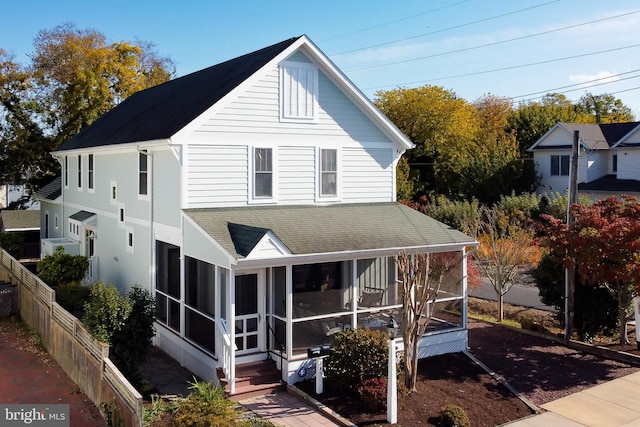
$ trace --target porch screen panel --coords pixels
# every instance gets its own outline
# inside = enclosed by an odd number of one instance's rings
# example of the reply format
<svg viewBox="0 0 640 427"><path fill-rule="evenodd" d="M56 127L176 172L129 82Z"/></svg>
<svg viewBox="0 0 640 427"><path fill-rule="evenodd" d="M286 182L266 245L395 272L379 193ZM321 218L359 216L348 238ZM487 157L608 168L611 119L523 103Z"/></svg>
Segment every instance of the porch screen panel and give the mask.
<svg viewBox="0 0 640 427"><path fill-rule="evenodd" d="M401 303L397 293L398 288L396 281L395 260L391 257L380 257L382 258L364 259L357 261L357 275L358 295L362 296L364 291L374 291L378 290L383 292L382 300L379 305L391 305Z"/></svg>
<svg viewBox="0 0 640 427"><path fill-rule="evenodd" d="M180 248L174 245L159 241L156 241L157 264L156 285L156 316L158 320L176 331L180 331L181 326L180 321L180 300L181 296L180 285Z"/></svg>
<svg viewBox="0 0 640 427"><path fill-rule="evenodd" d="M201 312L211 315L215 315L215 266L211 264L186 256L185 261L186 303L193 308Z"/></svg>
<svg viewBox="0 0 640 427"><path fill-rule="evenodd" d="M277 267L273 269L273 314L282 317L286 317L286 267Z"/></svg>
<svg viewBox="0 0 640 427"><path fill-rule="evenodd" d="M213 320L193 310L187 308L185 315L185 331L186 337L212 353L215 353L215 326Z"/></svg>
<svg viewBox="0 0 640 427"><path fill-rule="evenodd" d="M299 318L345 311L348 300L348 286L344 290L341 271L344 263L338 262L313 264L297 265L292 267L293 295L293 318Z"/></svg>
<svg viewBox="0 0 640 427"><path fill-rule="evenodd" d="M457 296L462 298L463 294L463 287L462 254L459 252L450 252L439 254L436 256L443 257L448 269L444 272L440 288L440 292L438 298L445 298Z"/></svg>

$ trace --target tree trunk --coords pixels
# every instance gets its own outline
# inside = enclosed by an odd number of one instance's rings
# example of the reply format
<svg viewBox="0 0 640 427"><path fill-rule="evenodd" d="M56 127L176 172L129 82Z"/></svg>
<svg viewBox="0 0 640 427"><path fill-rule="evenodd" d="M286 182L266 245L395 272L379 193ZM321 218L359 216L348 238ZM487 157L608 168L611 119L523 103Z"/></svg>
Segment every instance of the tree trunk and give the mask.
<svg viewBox="0 0 640 427"><path fill-rule="evenodd" d="M504 294L500 293L498 296L499 312L499 320L501 323L504 319L504 309L503 305L504 299Z"/></svg>

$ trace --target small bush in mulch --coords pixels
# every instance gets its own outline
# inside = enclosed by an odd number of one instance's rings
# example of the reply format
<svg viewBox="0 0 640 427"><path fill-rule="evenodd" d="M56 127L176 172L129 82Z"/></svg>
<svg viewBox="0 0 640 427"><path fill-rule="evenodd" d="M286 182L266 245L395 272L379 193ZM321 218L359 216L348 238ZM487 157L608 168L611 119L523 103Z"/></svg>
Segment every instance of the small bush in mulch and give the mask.
<svg viewBox="0 0 640 427"><path fill-rule="evenodd" d="M463 408L455 405L447 405L441 410L440 415L440 427L470 427L470 422L466 413Z"/></svg>

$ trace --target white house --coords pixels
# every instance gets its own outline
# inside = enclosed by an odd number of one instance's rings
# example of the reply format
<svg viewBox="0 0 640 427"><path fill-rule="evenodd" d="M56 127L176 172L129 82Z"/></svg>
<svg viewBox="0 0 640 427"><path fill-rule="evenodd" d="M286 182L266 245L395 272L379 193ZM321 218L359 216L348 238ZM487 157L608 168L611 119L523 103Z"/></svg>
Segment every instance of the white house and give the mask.
<svg viewBox="0 0 640 427"><path fill-rule="evenodd" d="M434 319L421 347L422 357L467 349L466 288L466 257L475 240L395 201L395 167L402 153L413 145L306 36L299 36L132 95L53 153L62 164L62 177L40 192L44 254L58 246L91 257L91 276L127 290L134 283L152 291L157 303L156 344L201 378L213 379L217 368L223 368L233 391L236 365L271 358L281 364L283 381L297 382L310 346L331 342L335 332L352 326L385 327L390 315L402 308L394 259L398 253L453 252L461 261L443 286L439 299L429 307Z"/></svg>
<svg viewBox="0 0 640 427"><path fill-rule="evenodd" d="M541 178L538 193L566 192L569 182L570 160L575 130L579 134L578 189L581 194L586 194L596 199L623 194L640 195L640 122L625 122L627 123L591 124L557 123L533 145L528 150L533 153L537 172Z"/></svg>

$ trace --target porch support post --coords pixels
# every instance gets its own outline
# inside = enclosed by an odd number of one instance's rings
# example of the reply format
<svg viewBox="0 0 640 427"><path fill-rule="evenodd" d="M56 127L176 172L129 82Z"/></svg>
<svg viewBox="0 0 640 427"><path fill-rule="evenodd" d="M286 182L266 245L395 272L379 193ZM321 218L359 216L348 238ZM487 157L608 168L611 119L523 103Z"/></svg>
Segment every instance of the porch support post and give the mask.
<svg viewBox="0 0 640 427"><path fill-rule="evenodd" d="M292 266L287 264L286 269L286 321L285 325L286 331L285 335L286 347L286 352L287 360L290 360L292 358L293 350L293 326L292 322L293 312L293 303L292 288L293 290L292 281L293 283L292 274Z"/></svg>
<svg viewBox="0 0 640 427"><path fill-rule="evenodd" d="M231 268L227 283L229 291L228 294L228 305L229 309L226 316L229 318L228 327L231 342L230 349L230 372L232 372L232 377L229 382L229 391L231 395L235 394L236 349L235 340L235 280L236 272L235 268Z"/></svg>

